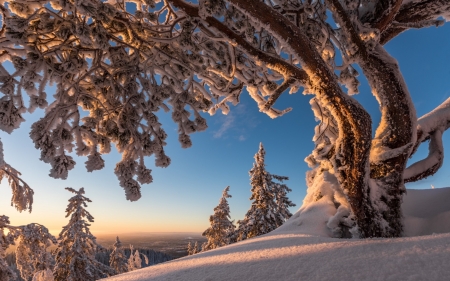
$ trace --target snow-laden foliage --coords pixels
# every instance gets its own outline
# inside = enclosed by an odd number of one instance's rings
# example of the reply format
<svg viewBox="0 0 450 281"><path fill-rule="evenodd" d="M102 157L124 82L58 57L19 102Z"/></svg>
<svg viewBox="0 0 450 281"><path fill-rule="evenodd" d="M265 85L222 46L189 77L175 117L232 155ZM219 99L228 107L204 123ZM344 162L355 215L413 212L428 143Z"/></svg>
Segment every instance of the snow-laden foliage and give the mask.
<svg viewBox="0 0 450 281"><path fill-rule="evenodd" d="M51 281L52 276L51 271L54 261L48 247L57 243L55 237L50 234L47 228L40 224L34 223L23 226L11 226L7 216L0 216L0 227L1 235L0 244L0 280L3 281L15 280L17 276L6 263L5 259L6 249L12 245L16 246L15 253L15 263L20 273L21 277L25 280L38 280ZM46 279L42 279L41 276L47 276ZM7 232L5 235L5 229ZM50 270L50 276L48 273ZM35 279L39 277L40 279Z"/></svg>
<svg viewBox="0 0 450 281"><path fill-rule="evenodd" d="M92 281L109 276L113 274L113 269L95 260L95 255L96 251L102 248L96 241L96 237L90 232L89 226L94 220L91 214L86 210L87 203L92 201L83 195L85 193L84 188L76 190L67 186L66 190L76 195L68 199L69 203L66 209L66 217L71 217L68 223L59 234L58 245L55 251L55 259L56 263L53 271L55 281L77 281L81 280Z"/></svg>
<svg viewBox="0 0 450 281"><path fill-rule="evenodd" d="M15 280L16 276L15 272L10 268L5 259L6 255L6 251L9 246L14 244L14 238L11 232L4 233L6 229L7 230L10 225L9 217L2 215L0 217L0 275L0 281L6 281Z"/></svg>
<svg viewBox="0 0 450 281"><path fill-rule="evenodd" d="M209 240L202 247L203 251L209 250L224 246L232 243L236 241L235 232L236 227L231 220L229 207L227 199L232 197L229 193L229 185L222 191L222 196L220 200L218 205L214 209L214 214L210 216L209 220L210 222L210 227L203 232L201 236L205 236Z"/></svg>
<svg viewBox="0 0 450 281"><path fill-rule="evenodd" d="M27 183L20 178L21 173L16 170L4 161L3 144L0 139L0 183L3 178L7 178L12 191L11 205L15 207L19 212L26 210L32 211L33 196L34 192L28 185Z"/></svg>
<svg viewBox="0 0 450 281"><path fill-rule="evenodd" d="M196 242L193 244L190 242L188 243L187 250L188 255L192 255L200 252L204 249L198 244L198 241L194 241ZM206 245L206 242L202 244L205 245Z"/></svg>
<svg viewBox="0 0 450 281"><path fill-rule="evenodd" d="M342 194L346 202L330 225L332 232L339 232L340 224L352 229L359 237L400 236L402 232L401 211L401 197L404 192L404 173L408 159L422 141L430 139L432 151L428 159L409 171L406 180L417 180L437 172L443 159L440 144L442 126L424 133L418 128L414 106L398 65L382 45L408 29L442 25L450 16L450 2L446 0L379 0L310 0L204 0L191 2L184 0L107 0L0 0L0 7L3 19L0 33L0 62L9 61L13 69L0 68L0 129L10 133L23 122L22 113L38 108L45 109L45 116L32 125L30 135L44 162L51 164L50 176L65 179L75 164L70 152L87 157L86 167L89 172L105 167L102 155L109 152L113 143L121 154L123 159L116 165L115 172L128 200L139 200L141 185L152 182L151 170L144 164L144 156L155 156L155 166L167 167L171 161L164 151L167 135L158 118L160 109L171 113L173 121L178 124L178 138L183 148L191 147L190 134L208 128L202 112L228 114L231 104L237 104L243 91L247 89L261 111L273 118L289 112L291 107L281 110L272 108L277 100L286 91L311 93L335 123L337 137L330 139L329 168L315 172L320 177L330 175L336 179L336 194ZM370 114L350 96L359 92L357 65L361 68L380 106L381 120L373 138ZM450 114L433 114L430 119L448 121ZM56 93L47 94L50 84L57 84Z"/></svg>
<svg viewBox="0 0 450 281"><path fill-rule="evenodd" d="M48 248L49 247L57 244L56 238L50 234L47 228L37 223L34 223L16 228L12 231L16 233L18 242L16 246L16 263L21 275L24 280L28 280L37 276L47 276L44 278L50 278L48 271L53 270L54 260Z"/></svg>
<svg viewBox="0 0 450 281"><path fill-rule="evenodd" d="M49 269L45 270L43 270L39 271L33 275L33 277L32 281L54 281L53 272Z"/></svg>
<svg viewBox="0 0 450 281"><path fill-rule="evenodd" d="M111 268L115 270L116 274L120 274L128 271L128 267L127 260L124 250L122 247L122 243L120 242L119 237L116 237L116 240L113 246L114 247L110 255L109 263Z"/></svg>
<svg viewBox="0 0 450 281"><path fill-rule="evenodd" d="M133 250L134 250L132 245L130 245L130 256L127 262L127 271L131 271L139 269L143 268L142 267L142 261L141 256L144 257L145 264L148 265L148 257L139 252L140 251L136 249L133 254Z"/></svg>
<svg viewBox="0 0 450 281"><path fill-rule="evenodd" d="M244 219L238 221L237 239L242 240L268 233L280 226L288 219L292 216L287 207L296 206L287 198L286 194L291 191L282 181L288 180L288 177L273 175L266 171L264 162L265 156L265 151L261 142L258 151L254 156L255 162L252 168L249 172L250 178L251 190L252 194L250 198L253 202ZM276 183L274 180L280 181Z"/></svg>

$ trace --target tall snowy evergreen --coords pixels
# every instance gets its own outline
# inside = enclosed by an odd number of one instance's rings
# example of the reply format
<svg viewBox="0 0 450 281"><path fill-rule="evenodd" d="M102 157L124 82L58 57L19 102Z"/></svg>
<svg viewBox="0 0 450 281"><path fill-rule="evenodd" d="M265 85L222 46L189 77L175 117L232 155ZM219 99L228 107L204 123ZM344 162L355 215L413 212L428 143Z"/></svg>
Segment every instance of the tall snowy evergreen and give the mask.
<svg viewBox="0 0 450 281"><path fill-rule="evenodd" d="M93 281L113 274L113 270L109 267L95 260L95 252L102 247L96 243L96 237L89 231L89 222L93 222L95 218L84 208L87 207L86 202L91 202L91 200L83 195L85 192L83 187L78 190L68 187L67 190L75 194L69 201L69 205L66 209L66 217L71 216L68 225L64 226L59 236L59 242L55 253L56 264L54 270L55 281Z"/></svg>
<svg viewBox="0 0 450 281"><path fill-rule="evenodd" d="M109 261L110 267L114 269L117 274L120 274L128 271L127 259L123 248L122 249L122 244L118 237L116 237L116 241L113 246L114 246L113 250L110 255L110 259Z"/></svg>
<svg viewBox="0 0 450 281"><path fill-rule="evenodd" d="M237 239L242 240L267 233L277 228L288 218L292 215L287 208L287 207L296 205L287 199L286 193L291 191L282 181L289 178L282 176L272 175L266 171L264 162L265 152L263 145L260 142L259 151L254 155L255 161L253 167L249 172L250 178L251 190L252 194L249 200L253 200L252 204L244 219L238 221L239 226L237 232ZM281 181L280 183L274 182L274 180Z"/></svg>
<svg viewBox="0 0 450 281"><path fill-rule="evenodd" d="M233 197L228 194L229 190L229 185L223 191L222 196L219 202L219 205L214 208L214 214L210 216L210 219L209 219L211 226L202 233L202 236L205 236L208 240L204 245L202 249L204 251L213 249L227 245L231 243L235 242L235 226L230 219L230 211L227 199Z"/></svg>

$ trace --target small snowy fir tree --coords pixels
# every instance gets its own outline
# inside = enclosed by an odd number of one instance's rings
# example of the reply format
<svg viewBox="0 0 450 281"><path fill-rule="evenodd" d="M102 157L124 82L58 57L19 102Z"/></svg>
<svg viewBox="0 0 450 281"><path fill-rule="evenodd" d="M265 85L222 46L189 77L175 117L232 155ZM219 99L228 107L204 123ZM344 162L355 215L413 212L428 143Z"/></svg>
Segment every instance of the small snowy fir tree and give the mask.
<svg viewBox="0 0 450 281"><path fill-rule="evenodd" d="M78 190L68 187L67 190L75 194L69 201L69 205L66 209L66 217L71 216L68 225L64 226L59 236L59 242L55 254L56 264L54 270L55 281L93 281L113 274L113 270L109 267L95 260L95 252L102 247L97 244L95 235L94 237L89 229L90 224L87 222L93 222L95 218L84 208L87 207L86 202L91 202L91 200L83 195L85 192L83 187Z"/></svg>
<svg viewBox="0 0 450 281"><path fill-rule="evenodd" d="M0 281L8 281L16 279L16 275L12 269L8 265L5 259L6 257L6 251L9 246L14 244L14 239L10 231L6 235L4 230L7 229L10 223L9 217L2 215L0 218L0 274Z"/></svg>
<svg viewBox="0 0 450 281"><path fill-rule="evenodd" d="M202 248L198 245L198 241L196 241L193 245L190 241L188 244L188 250L187 248L188 255L192 255L198 253L202 251Z"/></svg>
<svg viewBox="0 0 450 281"><path fill-rule="evenodd" d="M110 255L110 261L109 259L110 267L114 269L117 274L120 274L128 271L127 259L125 255L124 250L122 247L122 243L120 242L119 237L116 237L116 241L113 246L114 246L113 250Z"/></svg>
<svg viewBox="0 0 450 281"><path fill-rule="evenodd" d="M136 250L135 251L133 255L133 250L134 250L132 245L130 245L130 256L128 260L128 271L132 271L134 270L141 269L142 267L142 260L140 256L142 255L144 257L146 265L147 263L148 265L148 257L138 252L140 251Z"/></svg>
<svg viewBox="0 0 450 281"><path fill-rule="evenodd" d="M235 226L230 219L230 211L227 199L233 197L228 194L229 190L229 185L223 191L222 196L219 202L219 205L214 208L214 214L210 216L210 219L209 219L211 226L202 233L202 236L205 236L208 240L202 248L203 251L209 250L224 246L229 244L235 241L234 237L235 233Z"/></svg>
<svg viewBox="0 0 450 281"><path fill-rule="evenodd" d="M265 152L263 145L260 142L259 151L254 155L255 161L253 167L249 172L252 189L251 190L252 194L249 200L253 200L252 204L244 219L238 221L239 226L237 232L237 239L242 240L267 233L279 227L291 214L287 209L288 206L296 206L286 198L286 193L291 190L284 184L275 182L272 180L286 180L289 178L270 174L266 171L264 162Z"/></svg>
<svg viewBox="0 0 450 281"><path fill-rule="evenodd" d="M12 231L17 233L15 238L19 241L15 251L16 255L16 261L17 267L20 272L21 276L24 280L29 280L32 278L38 280L44 280L46 281L53 280L52 269L54 263L54 259L48 249L52 245L58 243L55 237L49 233L48 229L42 225L34 223L23 226L17 227Z"/></svg>
<svg viewBox="0 0 450 281"><path fill-rule="evenodd" d="M187 248L187 253L188 255L192 255L193 250L193 246L191 242L189 242Z"/></svg>

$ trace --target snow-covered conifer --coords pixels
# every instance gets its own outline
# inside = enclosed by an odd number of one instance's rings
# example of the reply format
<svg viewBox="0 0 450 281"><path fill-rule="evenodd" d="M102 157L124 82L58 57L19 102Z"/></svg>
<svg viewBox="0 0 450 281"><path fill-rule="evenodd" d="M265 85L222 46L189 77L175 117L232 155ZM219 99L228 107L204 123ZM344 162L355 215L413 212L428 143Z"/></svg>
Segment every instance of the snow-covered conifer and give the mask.
<svg viewBox="0 0 450 281"><path fill-rule="evenodd" d="M11 232L5 233L5 229L7 229L10 223L9 217L2 215L0 217L0 274L0 281L6 281L15 280L16 276L15 272L10 268L5 259L6 255L6 251L8 247L14 243L14 238Z"/></svg>
<svg viewBox="0 0 450 281"><path fill-rule="evenodd" d="M275 195L275 199L276 205L275 215L276 223L277 227L281 226L284 222L292 216L292 213L287 208L297 206L287 197L287 193L292 191L283 181L290 179L284 176L280 176L271 174L273 190ZM274 180L280 181L275 183Z"/></svg>
<svg viewBox="0 0 450 281"><path fill-rule="evenodd" d="M90 213L86 209L87 203L92 201L83 195L85 193L84 188L80 188L78 191L69 187L65 189L76 195L69 199L69 203L66 209L66 217L70 216L69 222L63 229L59 235L58 244L55 254L56 263L54 269L54 275L55 281L93 281L113 274L113 270L109 267L95 260L95 252L102 247L96 241L96 237L91 233L89 228L90 224L94 219Z"/></svg>
<svg viewBox="0 0 450 281"><path fill-rule="evenodd" d="M16 227L13 231L17 233L16 238L18 241L15 253L16 253L16 261L17 267L20 272L21 276L24 280L28 280L37 276L45 276L45 280L53 278L50 274L54 264L54 259L48 249L52 245L58 243L55 237L49 233L48 229L44 226L36 223L32 223L24 226Z"/></svg>
<svg viewBox="0 0 450 281"><path fill-rule="evenodd" d="M193 246L191 242L189 242L187 248L187 253L188 255L192 255L193 250Z"/></svg>
<svg viewBox="0 0 450 281"><path fill-rule="evenodd" d="M239 226L237 232L237 239L242 240L267 233L279 227L291 214L287 207L296 205L289 201L286 195L290 190L282 181L289 178L282 176L273 175L266 171L264 162L265 156L265 151L262 143L260 143L258 152L254 156L255 162L252 168L249 172L250 178L251 190L252 194L249 200L253 200L252 204L244 219L238 221ZM274 182L275 179L282 182L280 183Z"/></svg>
<svg viewBox="0 0 450 281"><path fill-rule="evenodd" d="M148 257L145 255L140 253L139 250L136 249L133 254L133 250L134 250L132 245L130 245L130 258L129 256L127 267L128 265L128 271L131 271L136 270L142 268L142 260L140 256L142 255L144 257L145 263L146 264L148 264Z"/></svg>
<svg viewBox="0 0 450 281"><path fill-rule="evenodd" d="M202 247L202 251L210 250L215 248L224 246L234 242L235 226L230 219L230 211L227 199L232 197L229 193L229 185L223 191L222 196L220 200L218 205L214 209L214 214L210 216L209 220L210 222L210 227L203 232L201 236L205 236L209 240Z"/></svg>
<svg viewBox="0 0 450 281"><path fill-rule="evenodd" d="M123 273L128 271L128 268L127 259L118 236L117 235L114 245L113 244L114 247L110 255L110 261L109 259L110 267L114 269L117 274Z"/></svg>

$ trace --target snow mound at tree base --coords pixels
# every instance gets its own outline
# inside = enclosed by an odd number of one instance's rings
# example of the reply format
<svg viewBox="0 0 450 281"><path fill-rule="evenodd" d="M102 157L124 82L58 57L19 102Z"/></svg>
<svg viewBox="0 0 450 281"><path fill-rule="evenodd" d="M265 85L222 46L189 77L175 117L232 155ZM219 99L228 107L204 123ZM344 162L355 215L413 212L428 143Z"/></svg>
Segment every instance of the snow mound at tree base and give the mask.
<svg viewBox="0 0 450 281"><path fill-rule="evenodd" d="M210 281L233 280L257 281L322 280L444 280L450 275L448 263L450 259L450 233L390 239L338 239L321 236L328 233L321 227L310 229L312 222L302 220L302 215L290 220L290 226L279 229L271 233L224 247L194 255L109 278L108 281L182 281ZM405 231L406 236L443 232L450 232L450 188L425 190L409 190L404 199ZM314 235L294 232L296 223L298 231L318 232ZM317 214L320 219L318 210L311 209L312 214Z"/></svg>

